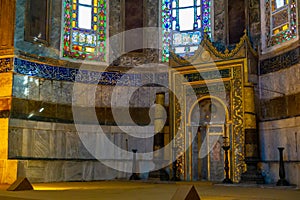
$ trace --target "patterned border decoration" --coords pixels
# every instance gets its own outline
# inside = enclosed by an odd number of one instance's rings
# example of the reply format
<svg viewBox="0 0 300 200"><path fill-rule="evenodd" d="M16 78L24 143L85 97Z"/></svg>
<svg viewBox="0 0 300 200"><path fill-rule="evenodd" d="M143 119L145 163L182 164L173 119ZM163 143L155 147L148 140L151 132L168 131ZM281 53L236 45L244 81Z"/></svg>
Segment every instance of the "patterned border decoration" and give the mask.
<svg viewBox="0 0 300 200"><path fill-rule="evenodd" d="M61 81L80 82L90 84L110 85L131 86L140 86L146 83L157 82L164 83L164 85L168 85L168 73L162 73L156 74L152 73L138 74L129 74L118 72L101 72L84 70L80 70L72 68L68 68L37 63L17 58L15 58L14 63L14 72L25 75L48 79L53 80ZM144 86L152 86L148 84ZM122 82L119 81L122 77Z"/></svg>
<svg viewBox="0 0 300 200"><path fill-rule="evenodd" d="M13 67L13 59L11 58L3 58L5 59L0 59L0 73L4 73L10 71L12 71Z"/></svg>
<svg viewBox="0 0 300 200"><path fill-rule="evenodd" d="M260 75L261 75L274 72L283 69L290 67L298 63L299 63L300 59L299 58L300 55L299 48L297 48L283 54L267 59L261 61L260 64Z"/></svg>
<svg viewBox="0 0 300 200"><path fill-rule="evenodd" d="M194 88L194 93L197 95L204 95L209 94L209 90L217 91L221 91L225 89L226 93L228 91L230 91L231 87L231 86L230 82L227 81L220 85L218 84L214 85L209 88L206 86Z"/></svg>
<svg viewBox="0 0 300 200"><path fill-rule="evenodd" d="M243 103L243 84L242 71L241 67L234 67L233 70L233 81L232 85L233 97L232 101L233 105L232 107L233 117L233 128L232 135L233 133L232 142L232 146L233 168L234 170L232 171L233 175L233 181L235 182L239 182L241 177L241 175L245 170L245 159L244 150L245 138L243 130L243 110L244 112Z"/></svg>
<svg viewBox="0 0 300 200"><path fill-rule="evenodd" d="M197 81L201 81L211 79L228 78L232 77L231 76L231 70L229 69L222 69L224 70L214 71L201 72L201 76L200 73L185 74L184 76L187 80L189 82Z"/></svg>

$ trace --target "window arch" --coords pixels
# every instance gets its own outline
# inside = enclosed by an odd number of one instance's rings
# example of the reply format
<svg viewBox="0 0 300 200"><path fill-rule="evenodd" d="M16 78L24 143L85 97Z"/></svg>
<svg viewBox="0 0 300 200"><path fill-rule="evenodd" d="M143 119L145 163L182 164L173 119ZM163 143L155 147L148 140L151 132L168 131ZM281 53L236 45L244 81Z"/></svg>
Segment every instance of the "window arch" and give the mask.
<svg viewBox="0 0 300 200"><path fill-rule="evenodd" d="M64 8L62 35L62 57L67 58L91 61L102 62L106 62L107 60L107 19L107 0L63 0L63 10Z"/></svg>
<svg viewBox="0 0 300 200"><path fill-rule="evenodd" d="M204 34L207 34L210 39L212 36L212 31L211 27L212 22L211 17L211 0L162 0L162 17L163 37L162 60L163 62L167 62L169 59L170 47L172 51L181 56L189 56L193 55L195 51L198 47L202 39Z"/></svg>

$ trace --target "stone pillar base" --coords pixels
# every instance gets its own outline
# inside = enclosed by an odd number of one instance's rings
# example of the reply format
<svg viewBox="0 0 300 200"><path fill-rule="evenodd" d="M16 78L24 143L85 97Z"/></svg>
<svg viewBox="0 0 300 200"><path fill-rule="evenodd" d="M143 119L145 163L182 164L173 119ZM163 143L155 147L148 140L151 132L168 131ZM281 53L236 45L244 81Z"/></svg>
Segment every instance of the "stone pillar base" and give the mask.
<svg viewBox="0 0 300 200"><path fill-rule="evenodd" d="M0 162L0 184L12 184L17 178L17 165L18 161L14 160L7 160L1 159Z"/></svg>

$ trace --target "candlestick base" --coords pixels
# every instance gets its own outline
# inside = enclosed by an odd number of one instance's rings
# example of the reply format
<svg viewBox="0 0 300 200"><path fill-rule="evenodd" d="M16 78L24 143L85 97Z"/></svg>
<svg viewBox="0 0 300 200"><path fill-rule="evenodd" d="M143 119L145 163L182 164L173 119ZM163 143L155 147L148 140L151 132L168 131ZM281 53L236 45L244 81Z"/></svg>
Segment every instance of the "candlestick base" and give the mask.
<svg viewBox="0 0 300 200"><path fill-rule="evenodd" d="M225 178L222 182L222 183L227 184L233 184L232 180L228 178Z"/></svg>
<svg viewBox="0 0 300 200"><path fill-rule="evenodd" d="M288 181L284 179L279 179L276 185L277 186L289 186L290 185Z"/></svg>

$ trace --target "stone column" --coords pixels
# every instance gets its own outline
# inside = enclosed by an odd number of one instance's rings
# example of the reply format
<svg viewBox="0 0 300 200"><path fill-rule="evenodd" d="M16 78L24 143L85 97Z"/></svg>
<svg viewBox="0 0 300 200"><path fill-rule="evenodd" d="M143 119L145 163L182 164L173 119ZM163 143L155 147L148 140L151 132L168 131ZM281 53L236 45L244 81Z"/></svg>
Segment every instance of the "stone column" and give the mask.
<svg viewBox="0 0 300 200"><path fill-rule="evenodd" d="M9 160L8 157L8 149L9 137L8 133L9 129L9 116L11 107L12 97L12 80L13 80L12 76L12 72L7 72L5 73L0 73L0 184L10 184L14 182L16 180L17 176L17 161Z"/></svg>
<svg viewBox="0 0 300 200"><path fill-rule="evenodd" d="M17 161L11 160L8 159L9 127L9 116L11 108L12 96L13 78L12 67L13 69L14 39L15 11L15 0L0 0L0 11L1 9L0 18L0 184L11 184L16 180L17 176Z"/></svg>
<svg viewBox="0 0 300 200"><path fill-rule="evenodd" d="M165 107L165 94L164 92L160 92L156 94L156 99L155 103L159 105L155 107L154 124L154 128L155 132L153 148L154 153L153 156L153 161L156 167L156 169L160 169L155 171L154 171L149 174L149 178L152 179L169 180L169 176L164 168L162 168L164 160L164 153L162 150L159 155L158 152L154 152L164 147L164 128L166 119L165 110L164 105Z"/></svg>
<svg viewBox="0 0 300 200"><path fill-rule="evenodd" d="M242 182L255 183L261 184L265 182L262 176L258 171L257 169L257 165L259 161L258 144L258 134L256 122L256 114L254 100L254 87L252 83L246 83L244 86L244 116L245 138L245 161L247 165L247 169L246 173L242 174L241 180Z"/></svg>
<svg viewBox="0 0 300 200"><path fill-rule="evenodd" d="M245 113L244 111L245 129L245 157L248 158L258 158L258 138L256 120L256 114L254 100L254 86L248 82L247 86L245 83L244 92L245 96L244 101Z"/></svg>
<svg viewBox="0 0 300 200"><path fill-rule="evenodd" d="M156 94L156 104L160 105L155 108L155 112L154 127L156 135L154 137L154 151L159 149L163 147L164 145L164 124L166 119L164 118L166 117L164 114L165 110L164 107L165 97L165 93L163 92Z"/></svg>

